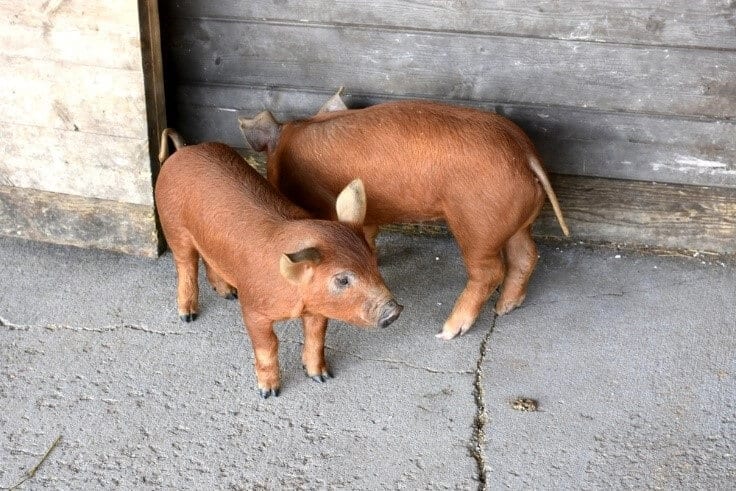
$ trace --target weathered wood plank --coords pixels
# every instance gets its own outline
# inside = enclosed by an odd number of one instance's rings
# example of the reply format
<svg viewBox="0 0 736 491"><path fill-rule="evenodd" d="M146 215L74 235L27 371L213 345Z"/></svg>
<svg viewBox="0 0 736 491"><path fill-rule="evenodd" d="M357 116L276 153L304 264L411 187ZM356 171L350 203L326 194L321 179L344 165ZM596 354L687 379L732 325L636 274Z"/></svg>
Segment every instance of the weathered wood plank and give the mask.
<svg viewBox="0 0 736 491"><path fill-rule="evenodd" d="M606 110L720 118L736 118L736 64L731 51L633 46L526 38L383 30L349 26L295 25L233 22L210 19L176 19L169 40L176 66L175 76L183 83L206 83L314 89L344 85L357 92L370 93L379 91L383 95L417 96L506 103L556 105Z"/></svg>
<svg viewBox="0 0 736 491"><path fill-rule="evenodd" d="M630 245L678 249L686 249L731 254L736 254L736 189L714 188L569 176L553 176L552 182L574 239L579 240L604 241ZM534 229L537 235L560 237L559 227L550 208L546 206Z"/></svg>
<svg viewBox="0 0 736 491"><path fill-rule="evenodd" d="M154 211L152 205L139 205L52 193L41 191L0 185L0 234L15 237L81 247L91 247L150 257L155 257L159 252L161 247L156 234Z"/></svg>
<svg viewBox="0 0 736 491"><path fill-rule="evenodd" d="M132 2L121 1L101 2L94 0L32 0L24 2L21 8L16 0L0 0L0 50L7 56L52 60L75 64L133 70L140 71L141 59L137 11Z"/></svg>
<svg viewBox="0 0 736 491"><path fill-rule="evenodd" d="M167 17L222 17L247 20L263 19L283 21L348 25L364 24L381 27L498 34L573 40L736 49L736 5L718 0L693 1L687 0L669 0L645 3L628 0L593 0L582 3L577 0L538 0L530 2L510 2L498 0L469 0L458 2L439 0L380 0L369 2L354 0L334 0L327 4L318 0L305 0L294 3L272 2L249 2L238 0L207 2L199 0L166 0L163 8Z"/></svg>
<svg viewBox="0 0 736 491"><path fill-rule="evenodd" d="M145 119L145 101L142 70L134 71L89 66L73 65L57 61L0 56L3 69L0 73L0 85L5 92L0 101L0 122L70 130L133 138L146 138L146 128L142 123Z"/></svg>
<svg viewBox="0 0 736 491"><path fill-rule="evenodd" d="M530 135L541 152L547 167L555 173L728 187L736 187L736 122L708 122L679 118L595 112L555 107L546 108L485 104L450 101L504 114L522 126ZM286 91L239 87L182 86L177 93L179 121L176 126L189 141L222 141L236 147L246 145L237 126L236 115L252 116L263 110L270 110L281 121L307 117L313 114L331 94L319 92ZM363 107L388 100L377 96L353 94L348 88L343 96L349 107Z"/></svg>
<svg viewBox="0 0 736 491"><path fill-rule="evenodd" d="M157 0L145 0L139 3L139 8L141 32L141 41L144 83L145 90L150 163L153 175L151 182L155 182L158 174L159 166L158 158L161 132L167 127L166 112L165 90L161 42L160 21Z"/></svg>
<svg viewBox="0 0 736 491"><path fill-rule="evenodd" d="M0 163L0 184L67 194L145 205L153 204L153 196L148 141L146 137L135 139L71 131L56 130L31 126L0 124L0 154L4 155Z"/></svg>

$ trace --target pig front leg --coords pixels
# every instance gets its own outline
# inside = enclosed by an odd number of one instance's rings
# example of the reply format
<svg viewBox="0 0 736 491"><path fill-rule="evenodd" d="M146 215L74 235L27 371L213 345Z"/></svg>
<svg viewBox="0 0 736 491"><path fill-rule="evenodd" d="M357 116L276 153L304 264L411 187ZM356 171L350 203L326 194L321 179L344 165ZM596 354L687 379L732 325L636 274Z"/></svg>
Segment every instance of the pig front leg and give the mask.
<svg viewBox="0 0 736 491"><path fill-rule="evenodd" d="M280 379L278 353L278 339L273 330L273 321L257 313L245 309L241 301L241 307L247 332L251 340L254 352L255 369L260 397L265 398L272 396L278 396L280 391Z"/></svg>
<svg viewBox="0 0 736 491"><path fill-rule="evenodd" d="M302 318L304 334L304 342L302 356L303 364L308 376L313 380L321 383L332 377L325 360L324 351L325 339L328 319L322 316L306 314Z"/></svg>

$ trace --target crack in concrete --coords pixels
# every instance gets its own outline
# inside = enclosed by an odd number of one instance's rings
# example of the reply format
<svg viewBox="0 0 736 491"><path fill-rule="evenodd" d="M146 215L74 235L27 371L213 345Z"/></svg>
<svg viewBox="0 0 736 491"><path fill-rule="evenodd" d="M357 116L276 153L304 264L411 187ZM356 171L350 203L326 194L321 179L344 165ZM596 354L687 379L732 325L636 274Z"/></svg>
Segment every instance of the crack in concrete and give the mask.
<svg viewBox="0 0 736 491"><path fill-rule="evenodd" d="M199 332L193 331L161 331L142 326L131 324L126 324L106 326L98 328L94 328L79 326L74 326L59 324L34 325L16 324L0 316L0 328L3 327L13 330L29 331L32 329L46 329L51 331L64 330L68 330L76 332L88 332L103 333L110 332L122 329L127 329L164 336L169 335L199 334Z"/></svg>
<svg viewBox="0 0 736 491"><path fill-rule="evenodd" d="M481 491L486 491L488 487L487 473L485 451L486 435L485 431L488 423L488 418L485 405L485 397L483 385L483 365L485 361L486 350L492 334L495 328L498 315L493 311L490 327L480 343L479 351L479 355L474 373L473 388L473 394L476 407L476 411L473 423L473 430L470 441L469 448L470 453L476 463L477 473L477 479L479 483L478 489Z"/></svg>
<svg viewBox="0 0 736 491"><path fill-rule="evenodd" d="M326 344L325 348L331 351L351 356L363 361L394 364L404 366L410 368L424 371L435 374L448 374L471 375L475 373L473 370L440 370L424 366L414 364L406 361L387 358L368 358L354 352L339 349ZM303 346L303 342L289 339L282 339L279 341Z"/></svg>

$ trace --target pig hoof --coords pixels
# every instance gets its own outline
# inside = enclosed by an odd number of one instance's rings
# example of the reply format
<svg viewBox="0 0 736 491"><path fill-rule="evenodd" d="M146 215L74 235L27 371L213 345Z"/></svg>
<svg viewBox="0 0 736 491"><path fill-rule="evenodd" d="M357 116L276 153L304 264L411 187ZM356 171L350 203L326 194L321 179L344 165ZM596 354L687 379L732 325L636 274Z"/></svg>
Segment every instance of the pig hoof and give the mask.
<svg viewBox="0 0 736 491"><path fill-rule="evenodd" d="M443 327L442 331L436 334L435 337L443 340L448 341L458 336L466 333L470 328L472 326L472 322L464 322L458 329L448 328L447 326Z"/></svg>
<svg viewBox="0 0 736 491"><path fill-rule="evenodd" d="M188 314L184 314L180 315L180 320L188 323L194 321L197 317L197 313L186 313Z"/></svg>
<svg viewBox="0 0 736 491"><path fill-rule="evenodd" d="M310 376L311 379L316 382L323 383L327 381L329 379L333 378L332 374L327 371L325 371L320 374Z"/></svg>
<svg viewBox="0 0 736 491"><path fill-rule="evenodd" d="M455 332L445 331L443 330L436 334L435 337L443 340L448 341L454 338L459 334L462 332L460 331Z"/></svg>
<svg viewBox="0 0 736 491"><path fill-rule="evenodd" d="M262 389L263 388L259 389L259 394L262 399L268 399L272 394L275 398L279 396L280 389L278 388Z"/></svg>
<svg viewBox="0 0 736 491"><path fill-rule="evenodd" d="M228 300L234 300L238 298L238 296L236 291L231 291L233 292L229 292L224 298Z"/></svg>

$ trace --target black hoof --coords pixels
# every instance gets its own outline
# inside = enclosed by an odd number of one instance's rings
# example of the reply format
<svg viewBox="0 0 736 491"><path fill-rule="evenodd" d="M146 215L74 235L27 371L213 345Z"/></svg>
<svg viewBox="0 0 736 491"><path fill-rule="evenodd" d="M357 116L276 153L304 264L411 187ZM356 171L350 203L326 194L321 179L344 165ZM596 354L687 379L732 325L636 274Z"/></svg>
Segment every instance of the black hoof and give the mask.
<svg viewBox="0 0 736 491"><path fill-rule="evenodd" d="M332 378L333 378L332 374L326 371L321 374L310 376L311 379L316 382L323 383Z"/></svg>
<svg viewBox="0 0 736 491"><path fill-rule="evenodd" d="M180 320L188 323L194 321L197 317L197 313L188 313L190 314L180 315Z"/></svg>
<svg viewBox="0 0 736 491"><path fill-rule="evenodd" d="M273 395L274 397L278 397L279 395L280 389L276 388L271 388L273 389L259 389L259 394L261 398L266 399Z"/></svg>
<svg viewBox="0 0 736 491"><path fill-rule="evenodd" d="M229 292L224 298L228 300L234 300L238 298L237 292Z"/></svg>

